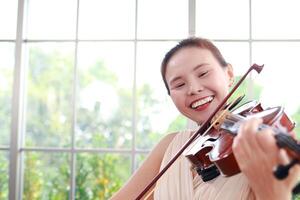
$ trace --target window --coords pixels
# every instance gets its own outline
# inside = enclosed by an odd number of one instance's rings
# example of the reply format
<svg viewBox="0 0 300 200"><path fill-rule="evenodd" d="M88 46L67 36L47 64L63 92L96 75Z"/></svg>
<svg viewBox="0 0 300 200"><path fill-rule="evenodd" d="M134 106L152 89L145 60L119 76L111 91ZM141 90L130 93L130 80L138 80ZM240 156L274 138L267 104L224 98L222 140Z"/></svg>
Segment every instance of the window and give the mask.
<svg viewBox="0 0 300 200"><path fill-rule="evenodd" d="M17 1L3 0L0 3L0 28L0 50L1 55L0 66L0 199L107 199L121 187L143 160L152 147L168 132L185 128L187 123L185 118L179 114L167 95L160 74L160 63L165 53L180 40L191 35L206 37L213 40L223 53L226 60L231 63L237 76L242 75L252 63L265 64L265 68L259 76L253 73L247 85L248 98L259 98L265 106L283 105L290 116L295 120L300 122L299 96L296 91L299 60L297 59L300 48L300 30L297 25L299 3L295 0L262 1L254 0L230 0L225 2L213 0L161 0L109 0L105 1L91 0L21 0Z"/></svg>

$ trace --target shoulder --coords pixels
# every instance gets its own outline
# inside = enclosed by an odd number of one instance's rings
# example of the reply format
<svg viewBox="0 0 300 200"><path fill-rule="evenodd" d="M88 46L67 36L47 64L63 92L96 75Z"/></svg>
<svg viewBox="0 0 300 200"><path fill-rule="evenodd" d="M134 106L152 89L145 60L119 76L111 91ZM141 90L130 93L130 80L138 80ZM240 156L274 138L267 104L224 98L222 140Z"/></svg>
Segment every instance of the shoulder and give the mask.
<svg viewBox="0 0 300 200"><path fill-rule="evenodd" d="M174 133L170 133L164 136L159 142L153 149L150 154L150 156L152 156L157 157L155 158L161 161L164 154L166 150L175 137L180 133L178 132L172 132Z"/></svg>

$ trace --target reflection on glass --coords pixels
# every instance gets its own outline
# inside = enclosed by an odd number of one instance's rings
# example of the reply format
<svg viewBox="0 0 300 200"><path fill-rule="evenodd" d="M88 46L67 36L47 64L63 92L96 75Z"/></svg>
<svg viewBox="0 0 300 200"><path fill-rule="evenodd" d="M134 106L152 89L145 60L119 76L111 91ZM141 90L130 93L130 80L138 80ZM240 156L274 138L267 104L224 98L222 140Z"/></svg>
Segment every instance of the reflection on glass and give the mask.
<svg viewBox="0 0 300 200"><path fill-rule="evenodd" d="M228 0L224 1L212 0L202 0L200 1L196 1L196 35L212 39L248 39L249 35L249 0Z"/></svg>
<svg viewBox="0 0 300 200"><path fill-rule="evenodd" d="M166 134L172 131L177 131L184 128L186 124L186 119L179 114L168 95L160 73L160 65L163 57L168 50L175 45L175 42L140 42L137 47L139 50L137 56L137 122L137 148L150 149Z"/></svg>
<svg viewBox="0 0 300 200"><path fill-rule="evenodd" d="M73 71L74 50L72 44L60 43L44 43L40 44L32 44L28 46L28 56L27 95L26 118L26 145L31 146L70 146L72 106L71 102L73 87Z"/></svg>
<svg viewBox="0 0 300 200"><path fill-rule="evenodd" d="M76 144L81 147L102 147L127 148L131 146L132 132L132 106L133 102L132 97L134 56L133 43L127 42L101 42L99 43L80 43L78 49L78 100L76 130Z"/></svg>
<svg viewBox="0 0 300 200"><path fill-rule="evenodd" d="M135 0L111 0L107 1L91 0L87 0L83 1L80 1L79 20L79 39L133 39L135 31Z"/></svg>
<svg viewBox="0 0 300 200"><path fill-rule="evenodd" d="M25 33L25 37L29 39L75 39L76 27L76 19L77 1L71 0L63 0L65 1L57 0L28 0L27 17L27 28L26 26L27 33Z"/></svg>
<svg viewBox="0 0 300 200"><path fill-rule="evenodd" d="M138 28L137 32L140 39L175 39L184 38L188 36L188 1L184 0L166 0L162 1L158 0L153 0L149 1L145 0L138 0Z"/></svg>
<svg viewBox="0 0 300 200"><path fill-rule="evenodd" d="M24 167L23 199L33 200L64 199L68 199L69 195L70 185L70 173L69 156L64 153L51 153L29 152L25 152Z"/></svg>
<svg viewBox="0 0 300 200"><path fill-rule="evenodd" d="M125 182L129 178L131 169L130 166L130 157L125 155L109 154L103 154L99 155L95 154L84 154L78 154L76 164L76 199L81 200L81 199L90 200L100 199L99 200L105 199L109 199Z"/></svg>
<svg viewBox="0 0 300 200"><path fill-rule="evenodd" d="M12 104L11 106L12 98L13 77L14 59L14 44L12 43L0 43L0 53L1 57L0 62L0 131L0 146L5 145L3 146L9 145L9 140L11 121L11 114Z"/></svg>
<svg viewBox="0 0 300 200"><path fill-rule="evenodd" d="M17 16L17 0L1 0L0 3L0 25L1 29L0 34L0 39L15 39L16 34Z"/></svg>
<svg viewBox="0 0 300 200"><path fill-rule="evenodd" d="M5 151L0 151L0 199L8 199L8 193L9 187L8 189L9 182L8 184L9 178L8 176L9 170L8 171L9 166L9 153Z"/></svg>
<svg viewBox="0 0 300 200"><path fill-rule="evenodd" d="M255 80L257 82L263 87L263 90L260 98L263 104L268 107L275 106L284 106L286 111L288 115L292 116L292 119L296 121L296 125L300 123L300 93L296 91L298 91L298 87L300 84L300 80L299 76L300 72L300 63L299 59L300 45L299 43L285 42L269 42L267 43L260 42L256 43L253 43L253 59L260 63L266 65L261 73ZM295 131L300 135L300 130L298 126Z"/></svg>
<svg viewBox="0 0 300 200"><path fill-rule="evenodd" d="M300 1L298 0L275 0L277 1L269 0L260 1L258 0L252 0L252 25L253 35L252 33L254 39L300 39L300 28L299 24L300 12L299 13Z"/></svg>

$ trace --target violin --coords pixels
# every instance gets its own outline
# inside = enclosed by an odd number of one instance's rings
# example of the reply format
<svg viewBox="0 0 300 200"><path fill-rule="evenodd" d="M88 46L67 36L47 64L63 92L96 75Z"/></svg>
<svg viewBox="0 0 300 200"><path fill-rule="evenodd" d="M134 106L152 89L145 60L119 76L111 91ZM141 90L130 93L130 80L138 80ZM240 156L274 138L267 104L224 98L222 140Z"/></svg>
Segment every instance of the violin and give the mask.
<svg viewBox="0 0 300 200"><path fill-rule="evenodd" d="M278 166L278 167L274 174L279 180L287 177L289 169L300 161L300 146L298 143L289 133L295 126L285 113L283 107L278 107L263 109L260 103L253 101L247 103L236 109L233 108L241 101L242 97L235 100L230 104L226 104L228 100L251 71L254 70L259 73L263 70L263 65L253 64L242 77L229 93L208 118L201 126L190 138L166 165L151 181L138 196L136 199L141 199L177 159L180 155L184 155L189 159L193 166L204 181L212 180L221 174L225 176L231 176L240 172L238 165L232 151L232 145L234 137L237 133L242 122L252 117L258 117L263 119L263 123L258 129L271 128L274 130L275 134L274 136L279 147L286 149L289 155L294 160L286 166ZM293 192L300 192L300 185L297 185Z"/></svg>
<svg viewBox="0 0 300 200"><path fill-rule="evenodd" d="M221 111L223 115L217 114L212 127L209 132L198 137L193 142L183 153L189 160L192 164L193 168L198 172L204 182L214 179L221 174L228 177L239 173L240 171L232 150L232 146L234 137L237 133L242 122L251 118L261 118L264 122L257 128L260 130L267 128L271 128L275 134L274 136L279 147L285 149L290 157L293 158L293 165L300 161L300 146L290 133L294 129L295 125L285 113L283 107L276 107L264 109L262 108L261 104L254 101L250 101L230 112L228 111ZM281 179L288 175L288 172L278 171L273 172L277 178Z"/></svg>

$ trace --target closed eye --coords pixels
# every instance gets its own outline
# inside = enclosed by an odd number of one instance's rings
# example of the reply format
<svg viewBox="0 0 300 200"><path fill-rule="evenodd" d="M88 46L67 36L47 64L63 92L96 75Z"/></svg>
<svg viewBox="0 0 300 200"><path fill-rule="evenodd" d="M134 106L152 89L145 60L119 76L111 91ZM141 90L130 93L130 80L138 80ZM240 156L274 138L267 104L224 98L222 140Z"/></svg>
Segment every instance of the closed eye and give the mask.
<svg viewBox="0 0 300 200"><path fill-rule="evenodd" d="M182 83L175 85L174 89L175 88L180 88L184 86L186 84L183 83Z"/></svg>
<svg viewBox="0 0 300 200"><path fill-rule="evenodd" d="M198 76L198 77L202 77L206 75L208 72L209 71L207 71L200 73Z"/></svg>

